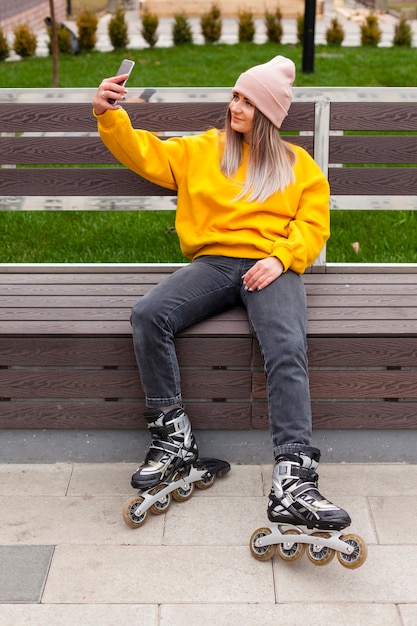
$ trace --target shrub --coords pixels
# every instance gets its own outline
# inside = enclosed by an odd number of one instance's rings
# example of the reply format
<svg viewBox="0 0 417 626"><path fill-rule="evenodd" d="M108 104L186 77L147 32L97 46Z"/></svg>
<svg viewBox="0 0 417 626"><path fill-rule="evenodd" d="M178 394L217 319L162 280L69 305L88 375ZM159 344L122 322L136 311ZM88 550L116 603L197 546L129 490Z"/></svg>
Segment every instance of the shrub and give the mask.
<svg viewBox="0 0 417 626"><path fill-rule="evenodd" d="M412 30L411 26L404 16L399 21L396 25L394 31L393 45L398 46L412 47L412 41L413 37Z"/></svg>
<svg viewBox="0 0 417 626"><path fill-rule="evenodd" d="M365 22L360 26L361 38L361 45L377 46L380 41L382 36L382 32L380 28L378 23L378 19L376 15L371 12L366 18Z"/></svg>
<svg viewBox="0 0 417 626"><path fill-rule="evenodd" d="M301 44L303 44L304 38L304 15L298 15L297 18L296 22L297 28L297 42Z"/></svg>
<svg viewBox="0 0 417 626"><path fill-rule="evenodd" d="M14 34L13 49L21 58L32 57L35 55L37 46L37 38L33 31L31 31L28 25L24 24L16 27L13 32Z"/></svg>
<svg viewBox="0 0 417 626"><path fill-rule="evenodd" d="M266 31L267 41L275 43L281 43L283 33L282 18L282 12L278 6L275 12L266 11L264 20Z"/></svg>
<svg viewBox="0 0 417 626"><path fill-rule="evenodd" d="M10 53L10 50L8 42L6 37L2 29L0 27L0 62L5 60L9 57Z"/></svg>
<svg viewBox="0 0 417 626"><path fill-rule="evenodd" d="M344 40L345 34L344 30L337 18L333 18L330 25L326 31L325 35L327 44L333 45L340 46Z"/></svg>
<svg viewBox="0 0 417 626"><path fill-rule="evenodd" d="M78 36L80 47L85 50L93 50L97 42L97 34L96 34L98 22L98 18L94 14L87 10L85 10L77 16L76 22L78 30Z"/></svg>
<svg viewBox="0 0 417 626"><path fill-rule="evenodd" d="M172 29L173 42L175 46L193 43L193 39L191 26L188 18L185 12L181 12L174 15L174 21Z"/></svg>
<svg viewBox="0 0 417 626"><path fill-rule="evenodd" d="M110 20L108 26L108 33L111 44L114 49L119 49L128 47L129 41L128 28L125 17L125 10L120 6L118 6L114 14Z"/></svg>
<svg viewBox="0 0 417 626"><path fill-rule="evenodd" d="M239 42L251 42L254 40L255 32L255 24L253 15L252 11L248 10L238 11L238 38Z"/></svg>
<svg viewBox="0 0 417 626"><path fill-rule="evenodd" d="M141 20L142 27L141 30L141 34L145 41L151 48L155 46L158 40L157 30L159 23L159 19L157 15L149 12L149 10L145 8L142 15Z"/></svg>
<svg viewBox="0 0 417 626"><path fill-rule="evenodd" d="M220 40L222 32L221 10L217 4L213 3L208 11L201 16L200 21L200 25L203 36L206 44L210 43L214 43Z"/></svg>
<svg viewBox="0 0 417 626"><path fill-rule="evenodd" d="M65 54L70 54L73 52L71 38L71 33L64 25L60 24L57 28L57 32L58 48L59 52ZM48 46L48 50L50 55L52 54L52 27L47 27L48 36L49 36Z"/></svg>

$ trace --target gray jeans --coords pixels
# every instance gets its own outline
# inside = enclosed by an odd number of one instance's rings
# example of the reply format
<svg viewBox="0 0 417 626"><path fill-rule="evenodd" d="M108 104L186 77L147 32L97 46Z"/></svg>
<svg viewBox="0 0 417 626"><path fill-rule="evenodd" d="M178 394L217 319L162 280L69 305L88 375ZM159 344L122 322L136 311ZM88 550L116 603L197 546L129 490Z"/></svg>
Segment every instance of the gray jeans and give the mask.
<svg viewBox="0 0 417 626"><path fill-rule="evenodd" d="M241 303L246 309L251 327L259 343L264 360L267 380L268 407L272 441L276 455L282 446L295 452L310 444L311 432L311 409L308 374L306 338L306 300L304 287L301 277L291 271L287 271L267 287L259 291L248 292L243 285L242 276L257 260L217 256L202 256L183 268L176 271L141 298L133 308L131 320L135 353L148 408L157 408L182 402L179 367L174 345L174 336L185 328Z"/></svg>

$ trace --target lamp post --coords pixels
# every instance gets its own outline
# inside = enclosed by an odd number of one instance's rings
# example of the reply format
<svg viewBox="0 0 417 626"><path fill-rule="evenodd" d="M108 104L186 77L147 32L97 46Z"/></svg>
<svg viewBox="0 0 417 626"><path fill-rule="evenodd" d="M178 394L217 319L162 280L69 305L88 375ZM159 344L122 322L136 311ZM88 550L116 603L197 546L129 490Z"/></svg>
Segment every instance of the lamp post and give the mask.
<svg viewBox="0 0 417 626"><path fill-rule="evenodd" d="M316 7L316 0L305 0L304 24L303 39L303 46L302 69L303 73L312 73L314 70L314 51L315 29Z"/></svg>

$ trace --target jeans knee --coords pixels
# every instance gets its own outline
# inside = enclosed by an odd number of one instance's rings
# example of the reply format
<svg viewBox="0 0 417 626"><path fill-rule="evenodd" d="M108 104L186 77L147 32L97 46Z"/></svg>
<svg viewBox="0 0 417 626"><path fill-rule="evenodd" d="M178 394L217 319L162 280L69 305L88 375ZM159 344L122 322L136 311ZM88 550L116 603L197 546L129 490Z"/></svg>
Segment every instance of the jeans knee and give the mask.
<svg viewBox="0 0 417 626"><path fill-rule="evenodd" d="M152 319L152 315L145 303L143 298L142 298L133 306L131 311L130 322L133 328L138 329L142 327L147 324L147 319Z"/></svg>

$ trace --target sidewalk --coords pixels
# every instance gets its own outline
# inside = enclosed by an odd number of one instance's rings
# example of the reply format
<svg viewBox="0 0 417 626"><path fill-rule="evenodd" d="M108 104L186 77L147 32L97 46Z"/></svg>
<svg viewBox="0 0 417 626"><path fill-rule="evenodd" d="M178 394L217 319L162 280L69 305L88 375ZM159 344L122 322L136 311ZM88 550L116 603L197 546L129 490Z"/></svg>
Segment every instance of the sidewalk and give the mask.
<svg viewBox="0 0 417 626"><path fill-rule="evenodd" d="M294 563L285 563L277 558L263 563L252 558L248 545L251 532L267 523L266 508L272 466L233 465L231 472L206 491L196 491L188 502L173 502L166 515L149 516L143 527L133 530L124 525L121 513L124 501L135 493L129 486L130 474L136 467L130 464L58 464L50 465L0 465L0 622L6 626L44 625L67 626L79 625L190 626L215 624L219 626L265 626L311 624L339 626L414 626L417 622L417 579L414 572L417 559L417 466L397 464L325 464L321 466L321 488L324 494L349 511L354 521L347 531L360 535L368 544L368 558L362 567L352 571L342 567L336 558L325 567L314 566L305 557Z"/></svg>

